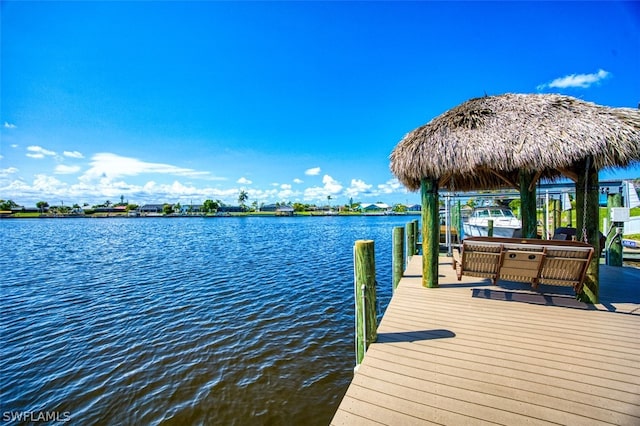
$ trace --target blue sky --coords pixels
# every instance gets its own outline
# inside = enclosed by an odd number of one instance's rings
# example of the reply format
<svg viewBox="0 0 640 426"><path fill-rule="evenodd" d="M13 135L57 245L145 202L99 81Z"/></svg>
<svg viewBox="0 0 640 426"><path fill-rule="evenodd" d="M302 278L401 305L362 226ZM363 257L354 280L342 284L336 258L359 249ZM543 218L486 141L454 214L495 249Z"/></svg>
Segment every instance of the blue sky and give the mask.
<svg viewBox="0 0 640 426"><path fill-rule="evenodd" d="M562 93L608 106L637 108L640 96L640 5L632 2L72 2L1 2L0 198L31 206L41 200L55 204L118 202L122 196L131 203L165 202L200 203L207 198L235 204L241 189L249 193L249 202L268 203L287 201L324 204L331 195L333 204L349 201L418 203L419 194L407 192L389 172L389 154L406 133L470 98L505 93ZM640 178L640 168L601 172L601 178Z"/></svg>

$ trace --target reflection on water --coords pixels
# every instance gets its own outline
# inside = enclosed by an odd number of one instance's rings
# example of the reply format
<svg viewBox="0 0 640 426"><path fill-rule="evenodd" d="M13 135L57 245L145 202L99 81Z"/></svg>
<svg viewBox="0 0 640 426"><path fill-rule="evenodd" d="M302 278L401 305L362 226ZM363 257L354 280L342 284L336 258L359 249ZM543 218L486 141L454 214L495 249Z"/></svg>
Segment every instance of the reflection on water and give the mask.
<svg viewBox="0 0 640 426"><path fill-rule="evenodd" d="M404 226L410 217L323 217L319 218L76 219L2 220L5 250L0 260L3 273L0 364L2 416L22 411L68 413L72 421L87 424L328 424L351 379L353 364L353 285L352 246L356 239L372 239L376 241L378 295L384 308L391 294L391 235L393 226Z"/></svg>

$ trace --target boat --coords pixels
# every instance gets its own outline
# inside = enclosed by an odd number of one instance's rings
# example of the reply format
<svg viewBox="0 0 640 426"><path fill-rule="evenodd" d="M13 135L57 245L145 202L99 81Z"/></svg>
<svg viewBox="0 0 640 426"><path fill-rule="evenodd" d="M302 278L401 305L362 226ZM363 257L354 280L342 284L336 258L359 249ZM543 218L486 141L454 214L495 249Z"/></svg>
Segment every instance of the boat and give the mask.
<svg viewBox="0 0 640 426"><path fill-rule="evenodd" d="M506 207L493 206L491 207L481 207L474 209L467 221L463 224L463 228L465 237L470 236L488 236L489 219L493 221L493 236L509 238L517 237L521 235L521 221L517 219L511 210Z"/></svg>

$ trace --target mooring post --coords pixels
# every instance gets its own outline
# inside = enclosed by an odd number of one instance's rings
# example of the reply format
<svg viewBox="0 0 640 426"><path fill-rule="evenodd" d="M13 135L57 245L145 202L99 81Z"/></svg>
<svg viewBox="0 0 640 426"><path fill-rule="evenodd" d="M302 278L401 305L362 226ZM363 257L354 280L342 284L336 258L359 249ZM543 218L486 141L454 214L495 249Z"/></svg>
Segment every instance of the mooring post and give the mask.
<svg viewBox="0 0 640 426"><path fill-rule="evenodd" d="M392 237L392 265L393 273L392 288L394 292L402 276L405 268L405 260L404 237L405 239L404 231L404 227L394 227Z"/></svg>
<svg viewBox="0 0 640 426"><path fill-rule="evenodd" d="M488 237L493 237L494 231L494 221L491 219L489 219L488 222L488 226L487 233Z"/></svg>
<svg viewBox="0 0 640 426"><path fill-rule="evenodd" d="M406 246L407 258L410 259L415 253L416 240L415 223L413 222L408 222L406 225L406 238L407 242Z"/></svg>
<svg viewBox="0 0 640 426"><path fill-rule="evenodd" d="M413 222L413 226L414 238L413 237L414 243L413 250L413 254L419 254L419 234L420 236L419 221L415 219L411 222Z"/></svg>
<svg viewBox="0 0 640 426"><path fill-rule="evenodd" d="M361 364L367 349L371 343L375 342L377 338L376 293L376 281L374 241L370 240L357 240L354 246L354 269L355 317L356 339L355 347L356 351L356 367Z"/></svg>

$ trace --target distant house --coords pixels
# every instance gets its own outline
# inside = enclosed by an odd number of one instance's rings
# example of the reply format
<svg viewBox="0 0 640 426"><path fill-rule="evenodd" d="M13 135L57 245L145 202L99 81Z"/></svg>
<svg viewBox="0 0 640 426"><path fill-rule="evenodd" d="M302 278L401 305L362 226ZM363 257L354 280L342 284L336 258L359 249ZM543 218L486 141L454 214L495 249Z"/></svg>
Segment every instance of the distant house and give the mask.
<svg viewBox="0 0 640 426"><path fill-rule="evenodd" d="M292 216L294 215L294 211L293 207L285 205L286 206L281 206L277 208L275 212L277 217L278 216Z"/></svg>
<svg viewBox="0 0 640 426"><path fill-rule="evenodd" d="M276 212L279 207L278 205L274 204L270 204L266 205L263 205L260 209L261 212Z"/></svg>
<svg viewBox="0 0 640 426"><path fill-rule="evenodd" d="M383 213L391 211L391 207L385 203L364 203L360 205L360 208L363 213Z"/></svg>
<svg viewBox="0 0 640 426"><path fill-rule="evenodd" d="M409 204L405 205L407 209L407 211L414 212L420 212L421 210L421 206L422 205L418 204L407 205Z"/></svg>
<svg viewBox="0 0 640 426"><path fill-rule="evenodd" d="M140 207L139 211L141 215L145 215L154 214L152 215L163 214L164 204L147 204Z"/></svg>
<svg viewBox="0 0 640 426"><path fill-rule="evenodd" d="M263 205L260 209L261 212L273 212L277 215L282 216L291 216L295 213L293 207L287 205L271 204Z"/></svg>
<svg viewBox="0 0 640 426"><path fill-rule="evenodd" d="M110 206L108 207L97 207L93 209L94 213L125 213L126 211L126 206Z"/></svg>
<svg viewBox="0 0 640 426"><path fill-rule="evenodd" d="M192 214L200 214L203 210L203 205L181 205L180 212L180 214L187 214L185 215Z"/></svg>
<svg viewBox="0 0 640 426"><path fill-rule="evenodd" d="M30 207L19 206L11 208L11 213L36 213L47 212L49 209L49 207L46 207L42 210L37 207Z"/></svg>
<svg viewBox="0 0 640 426"><path fill-rule="evenodd" d="M219 206L217 210L218 213L233 213L242 212L244 211L242 207L240 206Z"/></svg>

